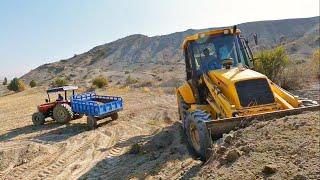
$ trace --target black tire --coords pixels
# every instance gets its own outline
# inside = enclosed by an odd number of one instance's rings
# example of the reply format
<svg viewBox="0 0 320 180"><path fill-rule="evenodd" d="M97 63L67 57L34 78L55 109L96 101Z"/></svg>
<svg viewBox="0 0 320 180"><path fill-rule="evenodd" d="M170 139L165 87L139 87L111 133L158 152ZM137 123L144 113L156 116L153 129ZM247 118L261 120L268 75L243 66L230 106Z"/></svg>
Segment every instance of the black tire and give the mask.
<svg viewBox="0 0 320 180"><path fill-rule="evenodd" d="M118 112L116 112L110 115L110 116L112 120L117 120L119 116L118 117Z"/></svg>
<svg viewBox="0 0 320 180"><path fill-rule="evenodd" d="M67 123L72 120L74 115L70 106L71 105L65 104L61 104L59 105L58 105L54 108L53 113L53 117L56 122L63 124Z"/></svg>
<svg viewBox="0 0 320 180"><path fill-rule="evenodd" d="M186 120L186 130L185 130L187 137L189 145L192 147L195 152L195 154L199 156L202 161L205 161L209 159L212 154L211 150L212 148L212 141L209 130L207 128L205 124L206 121L210 121L211 120L211 116L203 111L199 110L195 110L187 115Z"/></svg>
<svg viewBox="0 0 320 180"><path fill-rule="evenodd" d="M96 129L97 127L97 119L95 117L91 116L87 116L87 124L89 129L92 130Z"/></svg>
<svg viewBox="0 0 320 180"><path fill-rule="evenodd" d="M176 95L178 96L178 108L180 120L182 121L182 125L184 130L185 130L185 121L187 114L187 110L189 109L189 105L185 102L180 94Z"/></svg>
<svg viewBox="0 0 320 180"><path fill-rule="evenodd" d="M44 114L40 112L37 112L33 114L32 117L32 121L35 126L39 126L44 124L45 122L45 118Z"/></svg>

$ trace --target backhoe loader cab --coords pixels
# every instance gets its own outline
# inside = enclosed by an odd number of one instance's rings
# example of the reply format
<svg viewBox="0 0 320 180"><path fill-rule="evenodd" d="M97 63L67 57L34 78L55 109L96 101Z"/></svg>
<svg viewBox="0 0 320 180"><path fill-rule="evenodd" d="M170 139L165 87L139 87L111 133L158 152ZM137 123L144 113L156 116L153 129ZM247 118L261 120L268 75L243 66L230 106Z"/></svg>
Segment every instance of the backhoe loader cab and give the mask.
<svg viewBox="0 0 320 180"><path fill-rule="evenodd" d="M226 68L231 67L242 66L250 68L252 67L252 59L253 59L251 51L247 44L244 38L240 37L240 30L235 28L227 28L225 29L208 31L208 32L199 33L185 38L183 43L183 47L186 63L187 76L187 80L191 79L195 79L199 78L202 74L212 70Z"/></svg>
<svg viewBox="0 0 320 180"><path fill-rule="evenodd" d="M186 37L182 47L184 51L185 57L187 81L177 89L177 98L180 118L183 124L183 128L189 143L196 153L202 160L206 160L210 156L211 152L212 140L219 138L223 133L227 133L231 130L245 126L254 119L259 120L266 120L293 114L300 113L305 110L319 110L319 106L316 102L309 100L302 100L286 91L269 80L266 76L251 69L253 66L252 61L253 59L251 51L244 39L240 37L240 30L233 28L219 29L201 33Z"/></svg>

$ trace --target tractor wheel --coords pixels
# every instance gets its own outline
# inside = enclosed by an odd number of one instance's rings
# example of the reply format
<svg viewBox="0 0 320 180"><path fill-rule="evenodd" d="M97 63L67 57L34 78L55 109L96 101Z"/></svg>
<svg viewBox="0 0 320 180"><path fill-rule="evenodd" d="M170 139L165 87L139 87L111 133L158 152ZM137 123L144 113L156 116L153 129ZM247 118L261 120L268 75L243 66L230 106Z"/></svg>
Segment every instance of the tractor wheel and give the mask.
<svg viewBox="0 0 320 180"><path fill-rule="evenodd" d="M183 125L183 126L184 131L186 126L184 125L186 124L185 121L187 113L187 111L189 108L188 104L185 102L180 94L178 94L178 108L180 120L181 120Z"/></svg>
<svg viewBox="0 0 320 180"><path fill-rule="evenodd" d="M200 110L196 110L187 114L186 121L186 133L188 140L189 145L192 147L196 154L197 155L199 156L202 161L204 161L208 160L211 155L212 141L209 130L207 128L205 124L205 120L206 121L212 120L211 119L210 115Z"/></svg>
<svg viewBox="0 0 320 180"><path fill-rule="evenodd" d="M118 113L117 112L112 114L110 115L112 116L110 116L112 120L117 120L118 118Z"/></svg>
<svg viewBox="0 0 320 180"><path fill-rule="evenodd" d="M87 116L87 124L90 130L93 130L97 128L97 119L95 117L91 116Z"/></svg>
<svg viewBox="0 0 320 180"><path fill-rule="evenodd" d="M37 112L33 114L32 117L32 121L35 126L43 125L45 122L45 118L44 114L40 112Z"/></svg>
<svg viewBox="0 0 320 180"><path fill-rule="evenodd" d="M57 105L54 109L53 112L53 116L54 120L58 122L59 123L63 124L67 123L71 120L72 120L74 115L70 106L71 105L65 104L59 104L61 105Z"/></svg>

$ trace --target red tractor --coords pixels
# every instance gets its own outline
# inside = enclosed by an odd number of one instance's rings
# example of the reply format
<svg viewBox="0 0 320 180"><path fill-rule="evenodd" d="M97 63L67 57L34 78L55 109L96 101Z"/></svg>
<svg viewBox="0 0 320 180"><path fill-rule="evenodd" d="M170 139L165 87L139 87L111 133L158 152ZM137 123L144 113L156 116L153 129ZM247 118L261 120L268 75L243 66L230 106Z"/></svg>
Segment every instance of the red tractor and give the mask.
<svg viewBox="0 0 320 180"><path fill-rule="evenodd" d="M34 113L32 116L32 120L34 125L39 126L37 125L42 125L45 123L45 119L49 117L50 117L57 122L62 124L67 123L72 120L80 118L84 115L81 114L77 114L72 111L71 105L70 103L70 99L68 99L67 91L72 91L72 95L75 95L75 90L79 89L78 88L77 86L65 86L61 87L49 88L47 91L48 99L45 99L46 103L42 104L38 106L38 112ZM53 93L57 93L60 92L64 92L64 97L60 94L59 94L57 99L53 101L50 98L50 94Z"/></svg>

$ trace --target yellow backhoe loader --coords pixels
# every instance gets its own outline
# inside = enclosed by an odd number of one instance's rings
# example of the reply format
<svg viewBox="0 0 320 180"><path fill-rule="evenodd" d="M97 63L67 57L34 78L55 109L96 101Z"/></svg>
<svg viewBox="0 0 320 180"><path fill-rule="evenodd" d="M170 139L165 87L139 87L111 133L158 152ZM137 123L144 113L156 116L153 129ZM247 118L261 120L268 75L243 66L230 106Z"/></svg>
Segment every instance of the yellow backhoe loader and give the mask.
<svg viewBox="0 0 320 180"><path fill-rule="evenodd" d="M301 113L304 111L318 111L320 107L316 101L301 99L297 96L295 96L278 86L261 73L254 71L254 59L247 40L240 35L240 30L235 27L229 28L217 29L195 34L191 36L186 37L182 46L184 51L186 70L186 77L187 81L177 89L177 98L180 118L189 144L202 161L210 157L213 141L232 130L246 126L253 120L268 120ZM257 39L255 35L254 39L257 44Z"/></svg>

